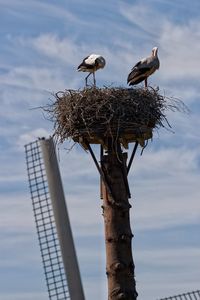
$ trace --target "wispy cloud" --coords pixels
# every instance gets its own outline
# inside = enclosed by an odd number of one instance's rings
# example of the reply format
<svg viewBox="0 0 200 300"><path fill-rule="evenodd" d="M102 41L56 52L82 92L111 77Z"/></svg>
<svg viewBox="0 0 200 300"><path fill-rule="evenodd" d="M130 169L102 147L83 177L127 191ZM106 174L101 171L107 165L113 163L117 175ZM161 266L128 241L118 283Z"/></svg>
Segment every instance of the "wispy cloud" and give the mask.
<svg viewBox="0 0 200 300"><path fill-rule="evenodd" d="M4 8L8 9L7 13L15 16L15 18L19 18L27 21L30 16L31 16L31 12L34 12L34 16L36 14L44 18L46 16L50 16L54 19L60 18L65 20L68 22L76 22L76 24L79 20L78 17L74 14L68 9L63 9L63 7L56 4L50 3L44 2L46 1L30 0L27 4L26 2L25 4L23 0L10 0L6 1L4 0L0 0L0 3L3 9ZM31 19L35 19L33 15ZM23 13L26 12L26 14Z"/></svg>
<svg viewBox="0 0 200 300"><path fill-rule="evenodd" d="M26 39L22 38L18 41L24 46L31 46L40 54L42 54L47 57L55 59L55 63L59 61L66 64L75 66L78 64L79 54L78 44L77 44L70 38L60 38L58 35L49 33L48 34L44 34L40 35L37 37ZM84 51L80 51L80 53L82 52Z"/></svg>
<svg viewBox="0 0 200 300"><path fill-rule="evenodd" d="M31 228L32 230L34 225L34 224L32 212L31 201L27 199L29 199L29 194L18 195L14 194L14 190L11 194L7 194L5 193L1 195L1 217L0 226L1 230L5 230L7 232L13 231L14 228L16 232L17 231L20 232L20 231L25 232L23 231L29 232ZM27 185L27 192L28 190L28 183Z"/></svg>
<svg viewBox="0 0 200 300"><path fill-rule="evenodd" d="M47 292L14 292L12 293L2 293L0 294L2 298L2 299L7 300L36 300L34 299L46 300L48 299Z"/></svg>
<svg viewBox="0 0 200 300"><path fill-rule="evenodd" d="M162 23L162 19L163 15L160 11L158 11L151 5L151 1L149 1L149 3L136 2L135 4L130 4L122 2L121 3L120 11L123 16L131 23L132 23L132 26L136 26L142 31L141 34L142 35L144 40L149 34L151 38L151 39L155 39L158 36L161 29L159 25L163 24ZM151 20L151 22L148 21Z"/></svg>
<svg viewBox="0 0 200 300"><path fill-rule="evenodd" d="M190 82L198 78L200 74L199 68L197 66L199 60L200 44L199 40L200 32L200 22L197 20L191 20L190 22L184 25L178 25L170 23L169 22L164 24L159 40L160 46L161 44L164 51L163 60L163 70L162 75L168 80L180 79L185 80Z"/></svg>
<svg viewBox="0 0 200 300"><path fill-rule="evenodd" d="M24 133L20 135L18 140L17 143L18 144L20 148L24 145L25 145L38 139L43 137L48 138L50 137L50 134L46 129L42 128L37 128L37 129ZM23 149L24 151L24 148Z"/></svg>
<svg viewBox="0 0 200 300"><path fill-rule="evenodd" d="M24 67L17 67L5 74L0 77L0 82L5 85L27 89L28 88L34 92L41 91L41 92L46 91L51 91L52 88L56 89L54 90L59 90L60 88L64 88L65 84L60 72L58 70L54 70L54 72L50 71L50 69L49 68L45 68L33 67L26 66Z"/></svg>

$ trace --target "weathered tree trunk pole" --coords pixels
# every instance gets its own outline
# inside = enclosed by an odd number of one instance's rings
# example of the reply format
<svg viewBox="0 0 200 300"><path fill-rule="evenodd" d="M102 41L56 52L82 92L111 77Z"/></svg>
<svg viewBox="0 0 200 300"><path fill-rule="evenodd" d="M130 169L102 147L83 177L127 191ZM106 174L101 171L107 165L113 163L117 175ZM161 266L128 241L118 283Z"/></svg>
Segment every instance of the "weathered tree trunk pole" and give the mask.
<svg viewBox="0 0 200 300"><path fill-rule="evenodd" d="M126 183L124 176L125 157L117 150L109 149L107 155L103 155L101 159L101 167L111 191L112 195L109 194L104 184L102 184L103 204L103 214L105 226L106 261L106 271L108 282L108 300L116 300L120 299L129 300L136 300L137 298L136 286L134 274L134 266L131 243L133 236L131 230L129 212L131 206L128 200L128 193Z"/></svg>

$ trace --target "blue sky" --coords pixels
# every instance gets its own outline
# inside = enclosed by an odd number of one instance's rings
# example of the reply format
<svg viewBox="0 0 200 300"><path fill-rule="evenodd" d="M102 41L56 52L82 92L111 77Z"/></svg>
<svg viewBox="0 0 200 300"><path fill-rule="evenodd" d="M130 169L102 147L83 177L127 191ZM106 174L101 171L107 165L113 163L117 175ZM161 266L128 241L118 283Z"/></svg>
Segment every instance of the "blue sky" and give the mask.
<svg viewBox="0 0 200 300"><path fill-rule="evenodd" d="M52 132L53 124L45 119L40 109L32 109L50 103L51 93L70 88L81 88L84 84L84 74L76 73L76 68L85 56L91 53L100 53L106 58L107 66L96 74L98 85L126 86L126 78L133 65L141 58L150 54L152 47L159 46L160 69L148 81L153 87L159 86L161 93L182 99L191 111L190 115L186 114L168 112L168 119L172 126L174 133L163 130L155 131L153 142L149 143L142 156L138 152L129 178L132 197L131 225L134 233L133 252L136 269L136 277L139 300L153 300L199 288L200 268L200 242L199 237L200 215L199 189L200 171L199 113L200 77L200 0L193 0L190 6L186 0L111 1L79 0L54 1L38 0L0 0L0 98L1 102L0 119L0 166L0 237L1 241L0 254L0 298L6 300L48 300L41 262L28 187L23 145L41 136L49 136ZM99 180L97 172L88 154L77 145L69 154L65 149L71 145L66 144L60 147L60 164L69 212L76 243L86 298L99 300L106 299L106 291L105 258L103 222L99 197Z"/></svg>

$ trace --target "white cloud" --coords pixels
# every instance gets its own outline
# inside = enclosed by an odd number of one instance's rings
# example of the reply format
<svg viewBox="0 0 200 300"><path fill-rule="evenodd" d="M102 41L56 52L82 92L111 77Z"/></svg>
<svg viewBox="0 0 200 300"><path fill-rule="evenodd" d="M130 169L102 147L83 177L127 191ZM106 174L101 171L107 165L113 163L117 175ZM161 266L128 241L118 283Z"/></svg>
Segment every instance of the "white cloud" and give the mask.
<svg viewBox="0 0 200 300"><path fill-rule="evenodd" d="M188 23L183 25L178 25L167 22L164 23L162 27L162 31L159 38L159 44L162 45L163 54L162 63L162 71L161 76L163 76L165 80L182 79L190 82L198 78L200 74L199 63L200 43L199 39L200 33L200 22L197 20L193 20Z"/></svg>
<svg viewBox="0 0 200 300"><path fill-rule="evenodd" d="M28 193L27 194L23 194L19 195L15 194L12 190L10 194L2 193L1 195L1 199L0 226L1 230L8 232L12 232L14 228L14 230L20 232L31 232L34 227L34 221L32 211L32 207L30 197ZM27 183L27 191L28 189L28 181Z"/></svg>
<svg viewBox="0 0 200 300"><path fill-rule="evenodd" d="M132 188L132 192L134 196L134 208L132 212L132 217L134 221L135 227L139 229L165 228L177 225L199 223L200 217L199 211L200 205L198 200L199 196L198 188L199 166L199 153L198 149L175 148L161 149L159 150L146 150L142 157L136 157L133 167L132 173L129 180Z"/></svg>
<svg viewBox="0 0 200 300"><path fill-rule="evenodd" d="M53 34L43 34L35 38L30 39L27 41L23 41L26 43L30 43L38 52L43 54L49 57L53 57L54 59L59 60L64 63L76 66L78 65L80 57L80 53L84 53L84 51L78 51L78 45L70 39L68 38L59 38L57 35Z"/></svg>
<svg viewBox="0 0 200 300"><path fill-rule="evenodd" d="M64 90L65 82L65 81L58 69L53 71L49 68L41 67L20 66L22 67L16 67L11 70L6 74L0 76L0 83L4 85L6 85L12 87L12 86L26 89L27 88L31 90L33 92L37 92L39 89L41 92L46 91L59 90L63 88Z"/></svg>
<svg viewBox="0 0 200 300"><path fill-rule="evenodd" d="M135 164L137 172L139 171L140 175L144 174L145 178L149 172L156 175L156 173L159 179L161 174L165 176L177 176L181 175L183 178L189 174L196 174L193 172L199 172L199 168L198 164L199 160L199 147L194 149L189 149L185 147L174 148L173 146L165 148L163 147L159 149L155 150L152 144L151 150L147 148L143 156L140 157Z"/></svg>
<svg viewBox="0 0 200 300"><path fill-rule="evenodd" d="M24 145L34 141L39 138L46 137L44 138L49 138L50 134L49 133L46 129L42 128L38 128L36 129L35 129L31 131L20 135L17 143L20 147L24 146Z"/></svg>
<svg viewBox="0 0 200 300"><path fill-rule="evenodd" d="M160 26L163 14L161 18L161 12L155 10L155 7L152 7L151 3L147 3L140 2L133 4L129 4L122 2L121 1L120 12L127 20L129 20L132 24L132 26L136 25L139 29L143 31L142 34L144 39L146 33L146 35L151 35L151 38L156 38L160 31Z"/></svg>
<svg viewBox="0 0 200 300"><path fill-rule="evenodd" d="M196 248L188 246L184 246L180 248L173 248L175 249L167 248L161 249L144 250L140 249L140 251L136 252L136 255L138 263L144 263L155 268L162 266L166 268L171 268L175 274L174 275L176 276L180 267L182 270L193 269L200 258L200 253L198 248ZM183 263L184 260L184 265Z"/></svg>
<svg viewBox="0 0 200 300"><path fill-rule="evenodd" d="M7 9L7 13L11 14L16 18L18 18L26 20L26 22L32 17L36 14L39 16L45 17L49 17L66 21L74 22L78 23L79 22L79 18L68 9L63 9L63 7L61 6L49 3L45 3L45 1L31 0L25 4L23 0L0 0L0 3L2 7ZM26 14L24 14L24 11L26 11Z"/></svg>

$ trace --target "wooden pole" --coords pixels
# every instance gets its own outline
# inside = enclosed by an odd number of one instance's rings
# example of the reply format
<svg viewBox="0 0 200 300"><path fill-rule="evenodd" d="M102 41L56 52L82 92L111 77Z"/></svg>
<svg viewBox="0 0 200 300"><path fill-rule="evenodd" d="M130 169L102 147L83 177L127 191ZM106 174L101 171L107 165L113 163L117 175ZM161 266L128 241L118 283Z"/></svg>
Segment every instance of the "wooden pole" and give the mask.
<svg viewBox="0 0 200 300"><path fill-rule="evenodd" d="M130 224L129 210L131 206L129 203L127 189L124 180L124 173L121 164L127 162L120 162L118 153L110 147L108 150L108 154L103 156L101 160L101 166L112 192L112 196L107 190L104 184L102 191L103 191L103 213L105 229L106 259L106 271L108 283L108 300L116 300L120 299L129 300L136 300L137 298L136 286L134 272L134 264L132 254L132 248L131 243L133 235L132 234ZM115 198L111 199L111 197Z"/></svg>

